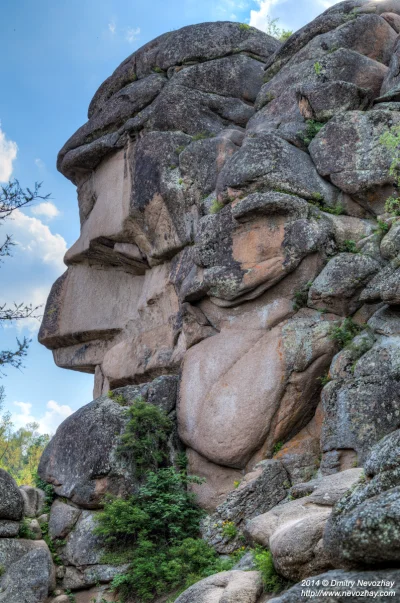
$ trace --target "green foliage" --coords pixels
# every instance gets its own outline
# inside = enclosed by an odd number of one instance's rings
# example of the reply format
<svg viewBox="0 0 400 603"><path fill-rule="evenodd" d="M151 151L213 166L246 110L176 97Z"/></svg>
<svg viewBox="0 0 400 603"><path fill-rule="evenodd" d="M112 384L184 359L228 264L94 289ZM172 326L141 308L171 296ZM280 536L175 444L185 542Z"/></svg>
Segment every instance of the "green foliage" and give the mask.
<svg viewBox="0 0 400 603"><path fill-rule="evenodd" d="M4 576L5 571L6 571L3 565L0 564L0 578L3 574Z"/></svg>
<svg viewBox="0 0 400 603"><path fill-rule="evenodd" d="M163 73L165 72L158 66L154 66L156 67L153 67L153 72L162 74Z"/></svg>
<svg viewBox="0 0 400 603"><path fill-rule="evenodd" d="M397 191L400 187L400 123L399 125L394 126L380 137L380 142L385 148L391 152L392 160L389 172L393 178ZM392 196L387 199L385 206L385 211L395 216L400 215L400 199L398 195L396 196Z"/></svg>
<svg viewBox="0 0 400 603"><path fill-rule="evenodd" d="M223 209L224 205L224 204L219 201L216 198L211 205L209 211L210 214L216 214Z"/></svg>
<svg viewBox="0 0 400 603"><path fill-rule="evenodd" d="M52 556L54 564L57 565L62 565L62 561L60 557L57 552L57 547L65 545L65 541L58 540L54 541L51 539L48 532L49 526L48 522L41 523L42 536L48 547Z"/></svg>
<svg viewBox="0 0 400 603"><path fill-rule="evenodd" d="M186 147L185 145L182 145L176 148L176 153L179 155L184 151Z"/></svg>
<svg viewBox="0 0 400 603"><path fill-rule="evenodd" d="M234 522L230 521L224 521L222 527L222 533L224 537L230 540L236 537L238 532L237 528Z"/></svg>
<svg viewBox="0 0 400 603"><path fill-rule="evenodd" d="M126 500L119 498L108 498L105 502L103 511L97 515L97 522L96 533L103 537L109 545L122 544L126 546L132 545L145 536L155 542L167 544L174 541L197 536L199 529L199 522L204 513L194 504L194 495L186 490L189 484L202 482L197 478L189 477L183 472L178 472L174 467L170 467L147 473L146 483L139 490L138 494Z"/></svg>
<svg viewBox="0 0 400 603"><path fill-rule="evenodd" d="M322 66L319 62L315 62L314 65L314 70L317 76L320 76L322 73Z"/></svg>
<svg viewBox="0 0 400 603"><path fill-rule="evenodd" d="M130 600L133 594L141 603L150 602L157 596L179 589L184 590L196 582L212 574L231 569L234 561L221 561L215 551L200 539L188 538L169 547L161 546L156 544L150 540L140 538L133 552L132 564L128 573L115 577L111 586L118 591L123 601Z"/></svg>
<svg viewBox="0 0 400 603"><path fill-rule="evenodd" d="M276 455L283 447L283 442L280 441L275 444L273 448L273 455Z"/></svg>
<svg viewBox="0 0 400 603"><path fill-rule="evenodd" d="M33 531L30 529L29 524L30 523L28 519L25 518L21 521L18 534L19 539L20 538L27 539L36 540L36 537Z"/></svg>
<svg viewBox="0 0 400 603"><path fill-rule="evenodd" d="M247 31L251 29L251 26L248 24L244 23L240 23L239 25L239 29L243 31Z"/></svg>
<svg viewBox="0 0 400 603"><path fill-rule="evenodd" d="M165 412L153 405L148 403L141 397L137 397L133 402L126 412L129 419L124 433L121 437L118 451L132 459L135 463L137 471L139 477L143 476L146 471L156 469L168 458L167 443L168 439L173 427L172 421L168 417Z"/></svg>
<svg viewBox="0 0 400 603"><path fill-rule="evenodd" d="M348 317L339 325L332 326L329 335L332 340L338 343L341 349L348 346L352 341L360 332L362 330L360 326L353 321L351 317Z"/></svg>
<svg viewBox="0 0 400 603"><path fill-rule="evenodd" d="M344 213L344 209L342 205L338 203L333 207L326 205L323 197L320 193L313 193L313 199L308 201L309 203L319 208L321 211L335 215L340 215Z"/></svg>
<svg viewBox="0 0 400 603"><path fill-rule="evenodd" d="M192 141L197 141L211 138L215 137L215 134L210 132L200 132L192 136Z"/></svg>
<svg viewBox="0 0 400 603"><path fill-rule="evenodd" d="M103 537L109 548L109 553L101 560L106 563L129 561L131 565L127 572L114 578L112 585L119 593L124 602L134 595L142 602L151 601L157 594L164 594L180 587L185 587L213 573L229 569L233 564L222 563L214 550L198 537L200 520L204 512L194 504L194 495L187 490L189 484L202 482L197 478L188 477L184 471L179 472L171 467L147 474L146 482L139 490L138 494L126 500L118 498L107 498L103 511L98 514L95 533Z"/></svg>
<svg viewBox="0 0 400 603"><path fill-rule="evenodd" d="M76 603L76 598L75 596L70 589L66 589L65 592L68 598L70 603Z"/></svg>
<svg viewBox="0 0 400 603"><path fill-rule="evenodd" d="M109 391L107 394L108 398L109 398L121 406L128 406L128 402L122 394L118 394L118 395L114 392L113 391Z"/></svg>
<svg viewBox="0 0 400 603"><path fill-rule="evenodd" d="M36 471L33 477L35 487L40 489L45 492L45 502L43 510L43 513L48 513L55 498L55 494L53 485L49 484L40 478Z"/></svg>
<svg viewBox="0 0 400 603"><path fill-rule="evenodd" d="M182 180L184 179L180 178L178 180L178 184L181 185L182 185L184 181Z"/></svg>
<svg viewBox="0 0 400 603"><path fill-rule="evenodd" d="M254 553L254 561L257 568L261 573L265 592L272 593L276 593L283 589L285 585L284 581L277 573L275 569L271 552L260 546L256 546Z"/></svg>
<svg viewBox="0 0 400 603"><path fill-rule="evenodd" d="M302 136L302 139L305 145L308 147L312 141L319 132L324 126L326 124L309 119L306 122L307 127L305 132Z"/></svg>
<svg viewBox="0 0 400 603"><path fill-rule="evenodd" d="M284 42L294 33L290 30L283 29L278 26L279 18L271 19L268 15L267 20L267 24L266 33L271 36L280 41Z"/></svg>
<svg viewBox="0 0 400 603"><path fill-rule="evenodd" d="M175 459L175 465L180 469L184 471L186 471L188 464L188 458L185 452L180 452L176 454Z"/></svg>
<svg viewBox="0 0 400 603"><path fill-rule="evenodd" d="M331 376L330 378L329 370L326 374L318 378L318 382L324 387L326 385L331 381Z"/></svg>
<svg viewBox="0 0 400 603"><path fill-rule="evenodd" d="M295 291L294 295L293 310L297 311L302 308L307 306L308 301L308 297L309 291L312 285L312 281L309 282L299 289L300 290Z"/></svg>
<svg viewBox="0 0 400 603"><path fill-rule="evenodd" d="M241 482L242 481L236 480L234 482L234 487L236 490L239 486Z"/></svg>
<svg viewBox="0 0 400 603"><path fill-rule="evenodd" d="M377 221L378 227L378 231L379 236L385 235L389 230L390 227L388 223L382 220L378 219Z"/></svg>
<svg viewBox="0 0 400 603"><path fill-rule="evenodd" d="M400 198L392 196L387 199L387 200L385 204L385 212L386 212L394 216L400 216Z"/></svg>
<svg viewBox="0 0 400 603"><path fill-rule="evenodd" d="M360 251L357 246L357 243L353 240L345 240L341 246L340 248L340 252L357 253L361 252Z"/></svg>

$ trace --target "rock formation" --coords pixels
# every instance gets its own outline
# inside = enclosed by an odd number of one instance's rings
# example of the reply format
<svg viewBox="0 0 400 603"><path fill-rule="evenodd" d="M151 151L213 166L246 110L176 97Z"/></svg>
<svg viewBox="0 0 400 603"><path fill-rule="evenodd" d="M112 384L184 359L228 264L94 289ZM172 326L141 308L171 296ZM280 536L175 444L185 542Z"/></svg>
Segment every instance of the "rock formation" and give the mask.
<svg viewBox="0 0 400 603"><path fill-rule="evenodd" d="M81 235L65 256L66 271L50 292L39 337L60 367L94 374L94 400L63 422L41 459L40 476L56 489L48 527L51 539L64 539L57 585L83 596L99 583L107 584L121 568L101 563L102 544L91 531L105 494L125 496L139 487L133 463L123 462L115 452L126 422L125 410L114 398L121 395L128 406L138 394L167 413L178 428L170 443L171 457L185 449L190 473L206 479L192 486L200 505L210 514L202 525L202 536L222 554L230 553L245 542L269 547L278 573L293 582L332 570L318 579L399 579L399 531L398 494L400 407L400 254L397 146L384 144L386 134L400 135L399 46L400 0L348 0L335 5L282 43L251 27L234 23L205 23L165 34L135 52L102 84L90 104L87 122L66 142L58 157L58 169L77 186ZM262 602L260 573L239 569L209 577L176 599L183 603ZM19 503L5 501L4 530L20 519ZM275 600L284 602L299 601L300 585ZM235 524L235 536L224 536L224 521ZM0 578L0 593L8 582Z"/></svg>

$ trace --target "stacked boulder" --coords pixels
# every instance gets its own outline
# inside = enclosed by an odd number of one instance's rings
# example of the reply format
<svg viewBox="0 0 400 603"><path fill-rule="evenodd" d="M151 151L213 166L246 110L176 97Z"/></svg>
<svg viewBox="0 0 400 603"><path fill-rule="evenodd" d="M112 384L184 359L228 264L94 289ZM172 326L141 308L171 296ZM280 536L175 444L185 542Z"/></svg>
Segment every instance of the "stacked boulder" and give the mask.
<svg viewBox="0 0 400 603"><path fill-rule="evenodd" d="M138 487L132 469L114 454L125 421L121 406L106 394L130 389L146 398L160 380L174 386L174 395L154 394L152 399L176 417L179 439L174 445L186 449L190 473L206 479L193 487L200 505L210 514L203 527L203 537L225 555L245 540L270 548L277 571L292 582L326 571L333 579L372 574L396 577L398 563L395 459L389 453L400 428L400 357L399 216L385 201L398 196L396 146L384 145L385 136L398 135L400 126L399 58L400 0L346 0L330 8L283 43L245 24L205 23L165 34L132 54L102 85L89 106L89 121L70 138L59 153L58 167L77 187L82 234L65 256L67 271L52 287L39 337L52 352L57 366L93 373L96 399L64 422L42 457L40 476L54 486L57 497L50 514L51 538L61 539L59 585L79 593L111 578L122 569L102 564L102 546L91 531L104 494L125 495ZM238 570L209 578L180 596L181 602L261 601L260 574ZM235 538L224 535L223 522L235 524ZM299 601L299 586L280 600Z"/></svg>
<svg viewBox="0 0 400 603"><path fill-rule="evenodd" d="M45 493L39 489L26 486L18 487L14 479L4 470L0 468L0 601L6 603L43 603L55 587L55 571L51 554L46 542L42 538L42 533L39 522L44 522L43 511L45 500Z"/></svg>

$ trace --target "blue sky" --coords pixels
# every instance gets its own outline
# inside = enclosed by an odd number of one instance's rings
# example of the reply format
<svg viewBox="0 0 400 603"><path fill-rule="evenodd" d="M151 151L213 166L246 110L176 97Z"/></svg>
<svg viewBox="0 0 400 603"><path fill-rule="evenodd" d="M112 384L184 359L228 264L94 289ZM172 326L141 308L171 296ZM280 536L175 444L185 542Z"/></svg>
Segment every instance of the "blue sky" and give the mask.
<svg viewBox="0 0 400 603"><path fill-rule="evenodd" d="M3 50L0 57L0 72L2 87L0 98L0 183L16 176L23 186L30 186L36 181L43 181L43 191L51 194L51 202L34 206L18 213L0 232L0 242L8 232L18 244L13 254L0 268L1 283L0 302L31 301L36 304L43 304L52 283L63 271L62 258L66 249L78 238L79 222L75 188L55 170L56 153L73 132L85 122L88 104L97 88L126 57L143 44L164 32L202 21L235 20L265 29L268 18L279 18L280 27L296 30L336 2L332 0L173 0L86 0L3 0L1 4L0 36ZM42 432L54 432L58 424L69 414L92 399L93 376L59 369L54 365L51 353L36 342L39 321L30 320L20 325L0 329L1 349L14 346L16 336L29 336L33 339L23 372L10 369L0 383L6 387L6 406L13 413L14 425L18 427L34 419L38 421Z"/></svg>

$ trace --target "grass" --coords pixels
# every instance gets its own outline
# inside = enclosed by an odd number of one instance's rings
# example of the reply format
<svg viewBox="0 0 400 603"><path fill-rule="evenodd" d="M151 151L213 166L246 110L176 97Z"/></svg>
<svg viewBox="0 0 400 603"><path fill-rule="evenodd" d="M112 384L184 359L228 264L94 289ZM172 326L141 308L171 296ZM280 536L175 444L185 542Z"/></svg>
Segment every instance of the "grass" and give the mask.
<svg viewBox="0 0 400 603"><path fill-rule="evenodd" d="M224 205L224 204L217 200L214 200L210 207L209 212L211 214L216 214L220 212L223 209Z"/></svg>
<svg viewBox="0 0 400 603"><path fill-rule="evenodd" d="M345 240L341 246L340 247L340 252L354 253L355 254L360 253L360 251L357 246L356 242L353 240Z"/></svg>
<svg viewBox="0 0 400 603"><path fill-rule="evenodd" d="M211 132L200 132L192 136L192 141L198 141L216 137L215 136L215 134Z"/></svg>
<svg viewBox="0 0 400 603"><path fill-rule="evenodd" d="M306 122L306 130L301 136L304 143L308 148L312 141L315 137L325 125L324 123L309 119Z"/></svg>
<svg viewBox="0 0 400 603"><path fill-rule="evenodd" d="M314 65L314 70L317 76L320 76L322 73L322 66L319 62L315 62Z"/></svg>
<svg viewBox="0 0 400 603"><path fill-rule="evenodd" d="M347 318L339 325L332 326L329 335L330 339L335 342L339 345L341 349L348 346L352 341L360 332L363 328L354 322L351 317Z"/></svg>
<svg viewBox="0 0 400 603"><path fill-rule="evenodd" d="M253 554L256 567L262 576L264 591L268 593L277 593L285 588L286 584L282 577L276 572L271 552L260 546L256 546Z"/></svg>

